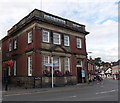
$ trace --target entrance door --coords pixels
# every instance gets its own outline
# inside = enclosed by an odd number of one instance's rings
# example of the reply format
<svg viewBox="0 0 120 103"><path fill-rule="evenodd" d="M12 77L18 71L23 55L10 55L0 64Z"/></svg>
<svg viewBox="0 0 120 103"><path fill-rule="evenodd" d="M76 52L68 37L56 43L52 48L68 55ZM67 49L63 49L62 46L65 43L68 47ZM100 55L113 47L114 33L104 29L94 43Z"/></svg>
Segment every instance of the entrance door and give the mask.
<svg viewBox="0 0 120 103"><path fill-rule="evenodd" d="M78 83L82 83L82 73L81 72L82 68L81 67L77 67L77 77Z"/></svg>

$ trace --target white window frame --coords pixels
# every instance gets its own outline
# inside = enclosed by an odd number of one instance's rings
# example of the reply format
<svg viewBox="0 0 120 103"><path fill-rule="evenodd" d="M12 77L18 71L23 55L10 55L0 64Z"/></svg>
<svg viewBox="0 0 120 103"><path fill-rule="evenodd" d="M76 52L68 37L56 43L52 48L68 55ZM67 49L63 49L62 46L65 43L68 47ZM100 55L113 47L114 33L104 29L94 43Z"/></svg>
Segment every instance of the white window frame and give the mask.
<svg viewBox="0 0 120 103"><path fill-rule="evenodd" d="M64 46L70 46L69 37L68 35L64 35Z"/></svg>
<svg viewBox="0 0 120 103"><path fill-rule="evenodd" d="M28 56L28 76L32 76L32 56Z"/></svg>
<svg viewBox="0 0 120 103"><path fill-rule="evenodd" d="M9 45L9 51L12 51L12 42L10 40Z"/></svg>
<svg viewBox="0 0 120 103"><path fill-rule="evenodd" d="M14 76L16 76L17 70L17 62L18 61L14 60L14 68L13 66L14 70Z"/></svg>
<svg viewBox="0 0 120 103"><path fill-rule="evenodd" d="M42 33L42 38L43 42L49 43L50 41L50 32L45 30L43 30ZM47 39L46 41L45 34L47 38Z"/></svg>
<svg viewBox="0 0 120 103"><path fill-rule="evenodd" d="M82 39L81 38L77 38L76 42L77 46L77 48L82 48Z"/></svg>
<svg viewBox="0 0 120 103"><path fill-rule="evenodd" d="M28 34L28 44L31 43L32 43L32 31L29 31Z"/></svg>
<svg viewBox="0 0 120 103"><path fill-rule="evenodd" d="M59 45L61 44L61 35L59 33L53 33L53 44L58 44ZM58 36L58 38L56 38ZM58 41L57 40L58 40ZM56 41L57 41L57 42Z"/></svg>
<svg viewBox="0 0 120 103"><path fill-rule="evenodd" d="M45 67L45 64L49 64L50 62L50 56L46 55L43 55L43 64ZM47 58L47 59L46 60L46 58Z"/></svg>
<svg viewBox="0 0 120 103"><path fill-rule="evenodd" d="M43 55L43 66L46 67L46 65L44 64L50 64L50 56L46 55ZM50 71L50 67L45 68L42 69L46 70Z"/></svg>
<svg viewBox="0 0 120 103"><path fill-rule="evenodd" d="M64 65L65 71L69 71L70 72L71 71L70 66L70 59L71 58L67 57L63 59L66 60L64 62L65 64Z"/></svg>
<svg viewBox="0 0 120 103"><path fill-rule="evenodd" d="M17 49L17 39L15 39L14 42L14 49Z"/></svg>

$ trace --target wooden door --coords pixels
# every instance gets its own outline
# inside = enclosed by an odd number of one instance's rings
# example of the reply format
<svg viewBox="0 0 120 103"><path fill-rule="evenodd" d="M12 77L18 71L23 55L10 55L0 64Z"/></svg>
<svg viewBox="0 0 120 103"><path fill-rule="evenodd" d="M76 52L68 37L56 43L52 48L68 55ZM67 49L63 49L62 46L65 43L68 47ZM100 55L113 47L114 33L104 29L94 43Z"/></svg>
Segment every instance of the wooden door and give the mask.
<svg viewBox="0 0 120 103"><path fill-rule="evenodd" d="M77 67L77 77L78 83L82 83L82 73L81 72L82 68L81 67Z"/></svg>

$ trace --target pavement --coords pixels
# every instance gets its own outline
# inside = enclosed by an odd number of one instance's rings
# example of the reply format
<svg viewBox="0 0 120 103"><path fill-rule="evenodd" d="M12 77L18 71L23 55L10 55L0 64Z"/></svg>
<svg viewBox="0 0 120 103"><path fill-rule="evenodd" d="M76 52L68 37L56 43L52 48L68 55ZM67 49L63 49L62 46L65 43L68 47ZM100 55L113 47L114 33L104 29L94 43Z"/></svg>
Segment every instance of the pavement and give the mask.
<svg viewBox="0 0 120 103"><path fill-rule="evenodd" d="M60 87L56 87L52 88L51 87L41 88L31 88L27 89L17 88L12 88L8 89L8 91L3 90L2 93L3 96L7 96L11 95L9 96L16 95L27 94L31 94L35 92L43 92L47 91L60 90L67 88L67 89L75 87L74 88L80 87L81 88L94 85L98 83L97 82L93 82L91 83L87 84L89 83L81 83L74 85L68 85Z"/></svg>

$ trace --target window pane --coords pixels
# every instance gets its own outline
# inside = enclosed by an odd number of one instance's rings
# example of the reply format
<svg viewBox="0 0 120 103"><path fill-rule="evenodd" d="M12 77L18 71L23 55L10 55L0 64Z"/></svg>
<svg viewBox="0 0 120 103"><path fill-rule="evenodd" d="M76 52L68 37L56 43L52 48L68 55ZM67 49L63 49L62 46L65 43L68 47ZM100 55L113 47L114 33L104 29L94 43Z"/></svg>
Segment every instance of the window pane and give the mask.
<svg viewBox="0 0 120 103"><path fill-rule="evenodd" d="M65 46L69 46L69 36L64 36L64 44Z"/></svg>
<svg viewBox="0 0 120 103"><path fill-rule="evenodd" d="M32 41L32 31L28 32L28 43L31 43Z"/></svg>
<svg viewBox="0 0 120 103"><path fill-rule="evenodd" d="M49 42L49 32L44 30L43 31L43 42Z"/></svg>
<svg viewBox="0 0 120 103"><path fill-rule="evenodd" d="M53 43L56 44L61 44L61 40L60 42L61 39L60 34L56 33L54 33L53 36Z"/></svg>
<svg viewBox="0 0 120 103"><path fill-rule="evenodd" d="M14 49L18 48L17 47L17 40L14 40Z"/></svg>
<svg viewBox="0 0 120 103"><path fill-rule="evenodd" d="M60 58L59 57L55 57L54 56L53 61L54 70L58 70L61 71L61 65Z"/></svg>
<svg viewBox="0 0 120 103"><path fill-rule="evenodd" d="M67 70L68 71L70 71L70 58L65 58L65 63L64 61L65 65L64 63L65 71Z"/></svg>
<svg viewBox="0 0 120 103"><path fill-rule="evenodd" d="M30 55L28 58L28 76L32 76L32 57Z"/></svg>
<svg viewBox="0 0 120 103"><path fill-rule="evenodd" d="M81 48L82 47L81 40L80 38L77 38L77 48Z"/></svg>
<svg viewBox="0 0 120 103"><path fill-rule="evenodd" d="M50 63L50 57L48 55L44 55L43 58L43 70L48 70L49 71L50 69L51 68L45 65Z"/></svg>
<svg viewBox="0 0 120 103"><path fill-rule="evenodd" d="M50 62L49 57L49 56L44 55L43 58L43 63L44 65L49 63Z"/></svg>

